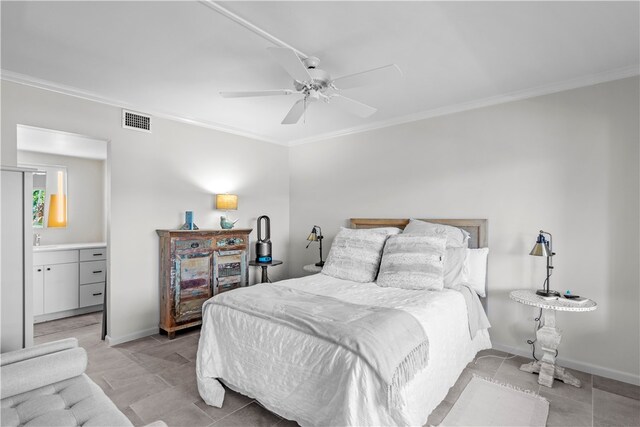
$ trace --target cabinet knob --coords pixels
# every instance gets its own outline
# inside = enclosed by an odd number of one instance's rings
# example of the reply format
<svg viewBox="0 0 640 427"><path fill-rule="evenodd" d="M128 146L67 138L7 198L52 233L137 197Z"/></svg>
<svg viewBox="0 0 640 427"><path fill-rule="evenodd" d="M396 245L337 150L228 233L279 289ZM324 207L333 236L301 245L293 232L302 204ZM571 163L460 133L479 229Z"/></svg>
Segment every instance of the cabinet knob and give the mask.
<svg viewBox="0 0 640 427"><path fill-rule="evenodd" d="M52 269L49 267L47 267L46 270L49 271Z"/></svg>
<svg viewBox="0 0 640 427"><path fill-rule="evenodd" d="M36 272L42 272L42 269L40 268L36 270L38 271Z"/></svg>
<svg viewBox="0 0 640 427"><path fill-rule="evenodd" d="M191 248L197 248L201 245L198 243L193 243L189 246L191 246Z"/></svg>

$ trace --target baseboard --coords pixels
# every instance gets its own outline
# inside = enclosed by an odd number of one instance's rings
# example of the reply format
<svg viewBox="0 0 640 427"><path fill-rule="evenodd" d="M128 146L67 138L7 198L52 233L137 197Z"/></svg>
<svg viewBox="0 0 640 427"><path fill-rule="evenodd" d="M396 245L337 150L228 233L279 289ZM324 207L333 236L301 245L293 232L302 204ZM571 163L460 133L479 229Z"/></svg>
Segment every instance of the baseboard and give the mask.
<svg viewBox="0 0 640 427"><path fill-rule="evenodd" d="M636 385L640 385L640 376L634 374L587 363L564 358L558 356L558 365L577 370L628 383ZM531 358L531 350L504 345L496 343L493 343L493 348L497 350L526 357Z"/></svg>
<svg viewBox="0 0 640 427"><path fill-rule="evenodd" d="M112 346L120 344L137 339L146 337L152 335L157 334L159 330L157 326L146 330L138 331L134 333L119 337L111 337L110 335L106 335L105 339L108 346Z"/></svg>
<svg viewBox="0 0 640 427"><path fill-rule="evenodd" d="M94 312L98 312L103 310L103 304L97 305L75 309L52 313L34 316L34 324L41 323L49 321L86 314Z"/></svg>

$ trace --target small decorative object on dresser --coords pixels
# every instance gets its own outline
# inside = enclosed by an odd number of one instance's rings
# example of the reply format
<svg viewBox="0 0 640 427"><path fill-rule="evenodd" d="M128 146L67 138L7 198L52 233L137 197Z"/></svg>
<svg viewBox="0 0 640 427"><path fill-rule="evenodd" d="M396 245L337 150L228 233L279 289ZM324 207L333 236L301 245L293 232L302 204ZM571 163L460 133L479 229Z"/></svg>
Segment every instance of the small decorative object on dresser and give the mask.
<svg viewBox="0 0 640 427"><path fill-rule="evenodd" d="M547 271L547 275L543 285L543 289L537 290L536 294L543 296L551 297L560 296L559 292L550 289L550 277L553 272L552 258L555 254L552 250L552 237L551 233L540 230L536 243L530 253L533 256L545 256L547 262L546 267ZM549 235L549 240L545 239L545 235Z"/></svg>
<svg viewBox="0 0 640 427"><path fill-rule="evenodd" d="M185 223L179 228L182 230L198 230L199 228L195 224L193 218L193 212L191 211L185 211Z"/></svg>
<svg viewBox="0 0 640 427"><path fill-rule="evenodd" d="M323 254L322 243L323 237L322 232L320 226L314 225L311 232L307 238L309 242L306 247L307 249L311 243L315 241L319 241L320 261L314 265L320 267L324 267Z"/></svg>
<svg viewBox="0 0 640 427"><path fill-rule="evenodd" d="M539 373L538 383L547 387L552 387L554 378L577 387L581 387L581 382L563 368L556 365L557 350L561 340L561 333L556 327L555 311L583 312L592 311L597 308L596 302L589 300L581 302L575 302L568 298L558 297L554 299L540 295L530 290L517 290L510 293L510 298L516 302L541 309L541 314L535 320L539 322L536 332L536 340L527 342L534 345L538 340L544 352L542 359L530 363L524 364L519 368L523 371L533 373Z"/></svg>
<svg viewBox="0 0 640 427"><path fill-rule="evenodd" d="M166 332L170 339L174 338L176 331L202 324L201 308L204 301L219 293L248 285L249 236L251 229L232 230L157 230L160 240L160 330Z"/></svg>
<svg viewBox="0 0 640 427"><path fill-rule="evenodd" d="M228 230L233 228L238 219L234 220L231 220L228 215L228 210L238 210L238 196L233 194L216 194L216 209L226 211L225 215L221 215L220 220L220 224L222 229Z"/></svg>

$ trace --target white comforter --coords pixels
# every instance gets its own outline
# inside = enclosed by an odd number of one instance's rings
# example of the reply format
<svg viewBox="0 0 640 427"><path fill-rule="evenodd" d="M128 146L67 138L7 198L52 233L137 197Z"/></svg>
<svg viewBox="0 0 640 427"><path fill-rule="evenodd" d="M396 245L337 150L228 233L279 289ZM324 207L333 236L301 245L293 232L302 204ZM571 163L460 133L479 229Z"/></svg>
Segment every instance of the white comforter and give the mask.
<svg viewBox="0 0 640 427"><path fill-rule="evenodd" d="M474 340L470 340L466 305L463 297L458 291L446 290L440 292L418 291L380 287L373 283L364 284L341 280L320 274L279 282L276 285L286 286L359 304L384 306L404 310L415 316L423 326L429 341L429 365L402 390L400 409L394 409L387 406L386 389L365 363L352 353L326 341L236 310L216 305L206 305L203 314L203 324L197 358L197 373L199 378L220 378L232 389L256 399L273 412L304 425L328 425L335 426L358 425L424 425L431 411L439 404L464 368L473 358L477 351L491 346L487 329L479 331Z"/></svg>

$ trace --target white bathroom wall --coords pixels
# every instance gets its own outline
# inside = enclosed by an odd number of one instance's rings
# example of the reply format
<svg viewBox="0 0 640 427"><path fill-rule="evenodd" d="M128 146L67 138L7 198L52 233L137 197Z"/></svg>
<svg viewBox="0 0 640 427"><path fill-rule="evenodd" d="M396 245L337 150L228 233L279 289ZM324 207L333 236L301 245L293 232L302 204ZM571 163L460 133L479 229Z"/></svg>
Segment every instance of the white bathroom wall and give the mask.
<svg viewBox="0 0 640 427"><path fill-rule="evenodd" d="M74 133L110 141L108 158L110 211L109 235L110 285L108 296L110 309L108 333L113 343L157 332L159 311L158 276L158 238L155 230L179 227L184 221L184 210L194 210L195 222L200 228L219 228L219 212L214 211L214 194L222 191L239 194L239 210L230 215L240 219L236 227L254 228L257 217L263 214L270 215L274 256L286 263L270 270L270 277L275 280L285 277L288 260L289 192L288 148L160 118L154 118L152 134L121 128L121 108L18 84L2 81L2 164L17 164L16 138L16 126L20 124ZM255 241L255 230L250 238ZM255 281L255 270L250 280Z"/></svg>
<svg viewBox="0 0 640 427"><path fill-rule="evenodd" d="M317 261L317 246L304 251L305 239L314 223L323 227L327 253L339 226L348 226L349 217L390 218L487 218L489 231L488 315L492 324L491 337L496 347L531 354L525 339L532 337L534 310L509 300L510 290L540 288L545 275L545 259L528 256L540 228L553 233L556 256L551 288L570 291L597 300L598 310L590 313L558 313L558 325L564 332L559 357L574 367L633 382L640 381L639 242L639 78L635 77L569 91L292 147L290 152L291 182L290 274L303 275L302 265Z"/></svg>
<svg viewBox="0 0 640 427"><path fill-rule="evenodd" d="M99 160L18 150L17 155L17 163L23 165L48 165L65 166L67 170L67 206L68 222L66 228L34 228L33 232L41 235L41 245L79 243L106 242L106 232L105 177L105 160ZM55 176L47 176L47 180L56 180Z"/></svg>

